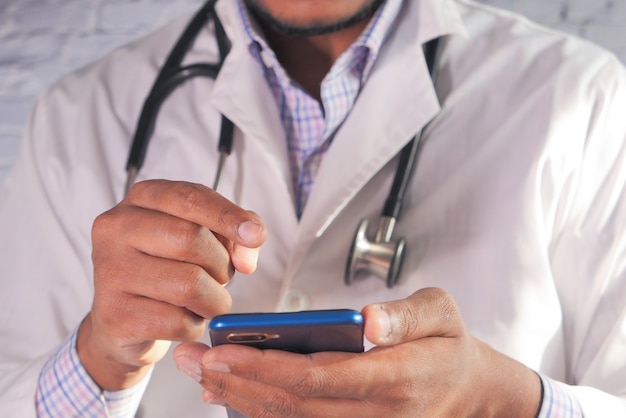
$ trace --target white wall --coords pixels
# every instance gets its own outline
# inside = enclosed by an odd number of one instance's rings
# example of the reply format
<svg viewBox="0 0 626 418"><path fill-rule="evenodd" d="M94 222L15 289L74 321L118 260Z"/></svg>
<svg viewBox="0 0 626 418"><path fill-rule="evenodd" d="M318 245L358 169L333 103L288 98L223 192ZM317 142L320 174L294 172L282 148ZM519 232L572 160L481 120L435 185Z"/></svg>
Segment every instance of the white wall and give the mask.
<svg viewBox="0 0 626 418"><path fill-rule="evenodd" d="M88 63L116 47L151 30L174 16L193 10L201 4L201 0L0 0L0 182L4 177L17 153L21 132L34 97L63 74ZM485 3L519 12L540 23L585 37L615 52L626 63L626 0L481 0Z"/></svg>

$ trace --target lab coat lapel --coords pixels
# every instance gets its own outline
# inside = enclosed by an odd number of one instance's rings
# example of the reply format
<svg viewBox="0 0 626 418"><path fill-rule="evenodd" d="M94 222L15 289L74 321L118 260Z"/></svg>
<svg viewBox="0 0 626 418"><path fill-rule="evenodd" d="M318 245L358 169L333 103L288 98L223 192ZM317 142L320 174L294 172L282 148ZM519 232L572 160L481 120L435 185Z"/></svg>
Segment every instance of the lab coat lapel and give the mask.
<svg viewBox="0 0 626 418"><path fill-rule="evenodd" d="M264 154L264 158L268 158L273 162L269 166L277 170L278 178L290 180L290 175L285 134L274 98L259 64L255 62L249 51L236 1L219 2L216 7L222 21L230 21L228 36L232 43L232 47L215 82L211 95L211 102L220 112L226 116L244 133L246 140L253 138L256 146L260 147ZM293 206L291 194L291 187L286 187L284 197L287 201L278 203Z"/></svg>
<svg viewBox="0 0 626 418"><path fill-rule="evenodd" d="M259 64L255 62L249 51L236 2L231 0L217 2L217 10L222 20L230 19L228 36L232 44L232 48L216 80L210 96L211 103L220 112L231 120L239 131L243 132L243 142L238 145L246 149L245 155L230 156L241 160L240 164L245 165L247 170L257 172L259 180L263 179L263 185L271 184L271 187L248 187L245 198L250 202L264 202L259 205L253 204L245 207L258 212L271 228L266 245L277 246L287 261L292 259L290 255L297 239L298 220L294 208L293 192L285 134L274 98ZM275 266L280 260L269 260L266 264Z"/></svg>
<svg viewBox="0 0 626 418"><path fill-rule="evenodd" d="M299 224L296 219L283 219L278 235L297 232L290 240L294 246L286 272L284 286L288 285L316 237L321 235L350 200L439 110L439 104L420 46L434 37L459 30L457 16L444 11L448 8L455 9L451 0L425 0L419 2L405 1L397 29L398 33L381 52L367 82L346 122L339 130L319 169L316 181ZM261 70L249 53L235 2L218 2L218 12L223 20L230 19L232 29L228 34L233 46L217 79L211 95L211 102L218 110L227 116L249 137L255 138L273 162L272 166L282 180L290 178L285 136L274 101L268 103L273 97ZM290 188L283 188L284 192L277 192L272 197L278 205L293 205L293 197Z"/></svg>
<svg viewBox="0 0 626 418"><path fill-rule="evenodd" d="M431 1L405 1L396 35L382 50L368 80L348 118L337 134L319 169L317 177L301 221L301 233L307 236L320 236L337 215L363 186L390 160L396 156L403 146L440 111L439 102L426 65L421 45L429 40L448 33L463 32L454 4L446 0Z"/></svg>
<svg viewBox="0 0 626 418"><path fill-rule="evenodd" d="M286 154L285 135L274 99L261 70L251 57L240 56L249 52L239 47L232 50L224 64L211 95L211 101L216 108L234 122L235 126L242 130L249 137L257 139L266 146L271 147L268 151L284 162Z"/></svg>

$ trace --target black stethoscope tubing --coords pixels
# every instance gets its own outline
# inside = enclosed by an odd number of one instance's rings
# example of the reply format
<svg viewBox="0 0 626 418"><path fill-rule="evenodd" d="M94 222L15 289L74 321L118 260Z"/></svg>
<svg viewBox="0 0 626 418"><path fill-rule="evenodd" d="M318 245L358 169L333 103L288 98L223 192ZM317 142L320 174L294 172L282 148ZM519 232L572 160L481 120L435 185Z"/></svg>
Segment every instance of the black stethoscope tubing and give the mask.
<svg viewBox="0 0 626 418"><path fill-rule="evenodd" d="M421 139L424 129L421 129L400 152L398 165L392 186L383 208L382 215L395 218L399 218L405 193L416 163L419 147L421 143ZM438 63L440 58L441 50L440 46L441 42L438 37L426 43L424 48L424 52L427 65L432 80L436 81L438 77L439 69Z"/></svg>
<svg viewBox="0 0 626 418"><path fill-rule="evenodd" d="M406 241L402 236L394 241L391 240L396 223L400 216L405 194L416 164L418 154L422 143L421 138L426 127L423 127L403 148L399 153L398 164L391 188L382 210L374 240L370 241L367 236L368 226L368 219L362 219L355 233L344 272L344 281L346 285L350 285L357 279L360 272L364 271L378 276L385 281L388 288L394 287L398 282L406 251ZM425 44L423 49L428 69L433 85L436 85L439 73L439 62L441 55L443 41L439 38L435 38Z"/></svg>
<svg viewBox="0 0 626 418"><path fill-rule="evenodd" d="M143 165L160 107L172 91L189 79L196 77L203 77L216 78L231 47L230 42L218 17L214 7L217 0L209 0L194 16L176 43L159 73L143 105L133 138L126 166L128 177L125 190L127 194L134 182L137 174ZM182 61L201 30L212 17L220 59L218 63L199 63L182 66ZM223 115L222 117L218 150L222 158L230 154L232 147L234 127L231 121ZM215 189L220 179L216 179Z"/></svg>

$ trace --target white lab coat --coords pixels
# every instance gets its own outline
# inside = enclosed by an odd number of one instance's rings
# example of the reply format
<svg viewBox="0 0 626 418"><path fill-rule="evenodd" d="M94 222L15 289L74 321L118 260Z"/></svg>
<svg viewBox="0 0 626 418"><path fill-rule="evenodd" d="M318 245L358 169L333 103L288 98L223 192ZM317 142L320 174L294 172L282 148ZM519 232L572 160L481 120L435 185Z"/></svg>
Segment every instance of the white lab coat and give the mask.
<svg viewBox="0 0 626 418"><path fill-rule="evenodd" d="M626 72L612 55L584 42L536 26L516 16L463 0L406 1L394 37L384 48L365 87L325 157L300 222L296 218L285 140L276 106L260 70L247 51L234 2L219 1L218 11L234 46L216 82L197 78L175 91L162 108L139 180L161 178L212 184L217 159L216 142L221 111L237 125L233 152L226 164L220 192L237 203L262 215L270 233L261 252L257 273L236 277L231 286L235 312L362 307L368 303L404 298L424 286L442 287L453 295L472 334L541 373L570 384L588 418L626 415L626 195L623 188L626 181ZM37 377L42 365L89 310L92 296L90 230L94 218L122 199L127 151L142 103L163 60L188 19L181 19L61 81L38 101L26 131L20 156L0 193L0 336L0 416L31 416ZM432 116L395 235L407 238L408 251L399 285L390 290L373 277L346 287L342 281L346 258L359 220L366 218L375 226L395 170L397 152ZM219 416L224 409L202 404L199 385L176 370L169 355L156 368L141 407L146 417ZM419 46L429 39L448 34L436 96ZM186 61L213 61L217 51L209 29L204 31Z"/></svg>

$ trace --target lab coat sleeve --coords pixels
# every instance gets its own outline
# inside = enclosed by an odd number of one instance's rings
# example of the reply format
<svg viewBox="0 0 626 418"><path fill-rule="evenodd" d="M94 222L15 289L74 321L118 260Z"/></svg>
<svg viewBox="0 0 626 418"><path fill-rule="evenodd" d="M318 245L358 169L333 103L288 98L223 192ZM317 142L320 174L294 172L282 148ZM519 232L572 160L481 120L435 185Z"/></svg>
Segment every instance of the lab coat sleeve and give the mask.
<svg viewBox="0 0 626 418"><path fill-rule="evenodd" d="M89 252L90 245L85 234L71 234L77 227L71 224L71 215L60 213L63 209L52 203L51 195L59 191L53 186L58 183L53 168L42 174L38 160L47 150L37 148L34 138L45 139L48 122L37 121L42 106L38 105L33 112L35 116L23 138L19 156L0 189L0 303L2 310L0 317L0 333L2 340L0 347L0 417L35 417L35 393L39 374L45 362L57 349L88 311L92 297L91 269L80 260L78 248Z"/></svg>
<svg viewBox="0 0 626 418"><path fill-rule="evenodd" d="M98 215L116 205L122 197L125 174L124 168L130 139L144 99L168 50L162 46L173 44L188 19L182 18L158 33L114 52L97 62L62 78L36 101L22 140L19 155L0 189L0 337L0 417L35 417L35 395L39 375L46 361L54 355L89 311L93 297L93 268L91 260L91 229L93 221Z"/></svg>
<svg viewBox="0 0 626 418"><path fill-rule="evenodd" d="M626 417L626 69L615 59L609 58L591 81L583 80L581 103L588 109L587 140L578 154L577 167L571 176L568 188L562 193L560 215L557 219L551 251L551 263L562 306L568 383L572 392L580 404L586 418Z"/></svg>

